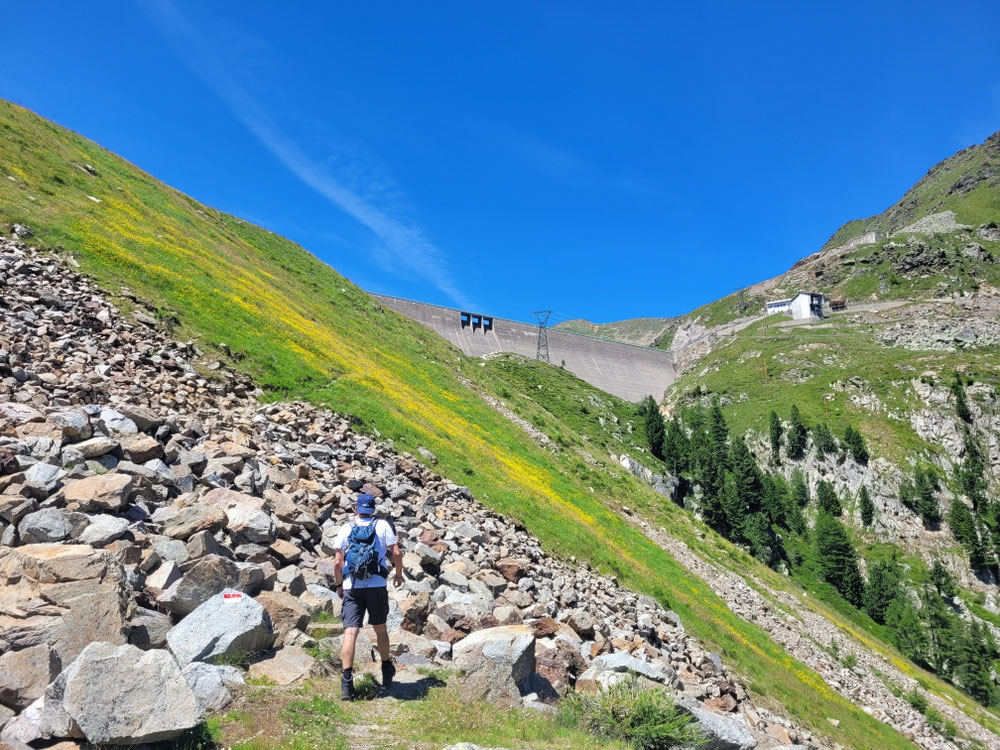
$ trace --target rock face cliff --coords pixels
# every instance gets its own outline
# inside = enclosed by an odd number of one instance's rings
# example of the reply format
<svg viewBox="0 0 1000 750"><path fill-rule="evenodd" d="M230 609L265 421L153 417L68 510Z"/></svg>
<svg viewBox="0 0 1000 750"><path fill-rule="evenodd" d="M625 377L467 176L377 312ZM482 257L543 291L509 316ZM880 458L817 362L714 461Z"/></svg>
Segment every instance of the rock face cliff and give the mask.
<svg viewBox="0 0 1000 750"><path fill-rule="evenodd" d="M361 490L377 496L381 513L392 520L404 546L405 585L393 590L390 621L394 657L402 668L454 663L466 670L466 695L542 708L567 691L615 683L631 671L674 693L710 733L729 738L729 748L812 740L790 721L755 703L718 656L702 649L676 617L651 599L620 589L615 580L551 556L524 529L479 505L468 490L433 472L429 451L416 458L354 431L346 418L303 404L259 404L253 382L201 354L196 344L171 341L140 308L127 318L97 289L54 257L13 241L0 244L2 277L0 372L0 724L5 741L34 743L57 737L130 744L172 738L228 703L246 675L217 661L250 652L249 676L285 684L338 669L339 637L308 625L317 614L340 612L332 587L332 541ZM361 639L362 659L372 645Z"/></svg>

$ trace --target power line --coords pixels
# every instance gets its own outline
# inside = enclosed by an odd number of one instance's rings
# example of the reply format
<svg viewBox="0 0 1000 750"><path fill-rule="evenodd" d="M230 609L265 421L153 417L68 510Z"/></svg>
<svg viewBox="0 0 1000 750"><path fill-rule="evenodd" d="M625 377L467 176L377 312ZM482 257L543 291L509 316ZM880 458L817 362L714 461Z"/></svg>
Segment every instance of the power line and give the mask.
<svg viewBox="0 0 1000 750"><path fill-rule="evenodd" d="M538 336L536 354L536 360L550 363L549 354L549 350L547 338L547 327L549 319L554 312L550 310L544 310L542 311L533 311L531 314L535 319L538 325Z"/></svg>

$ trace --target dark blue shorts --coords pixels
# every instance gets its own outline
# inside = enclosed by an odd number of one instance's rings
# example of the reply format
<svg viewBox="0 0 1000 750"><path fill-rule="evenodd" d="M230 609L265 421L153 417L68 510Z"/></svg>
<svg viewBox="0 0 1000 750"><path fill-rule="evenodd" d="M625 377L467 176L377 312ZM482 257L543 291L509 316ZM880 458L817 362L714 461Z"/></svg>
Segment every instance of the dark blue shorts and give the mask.
<svg viewBox="0 0 1000 750"><path fill-rule="evenodd" d="M344 591L344 595L342 611L342 621L345 628L359 628L363 626L366 612L368 616L368 625L384 625L387 621L389 606L387 587L375 587L373 588L354 588Z"/></svg>

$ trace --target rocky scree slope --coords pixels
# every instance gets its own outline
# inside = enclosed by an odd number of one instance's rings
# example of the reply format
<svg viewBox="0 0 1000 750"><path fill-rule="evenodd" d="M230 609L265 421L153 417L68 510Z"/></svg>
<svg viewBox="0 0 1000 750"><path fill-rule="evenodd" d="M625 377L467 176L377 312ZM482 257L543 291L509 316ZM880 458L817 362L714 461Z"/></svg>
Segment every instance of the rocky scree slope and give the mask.
<svg viewBox="0 0 1000 750"><path fill-rule="evenodd" d="M201 362L210 378L196 370L197 346L170 341L143 316L129 321L94 287L53 258L15 241L0 246L3 274L0 346L0 737L9 743L43 743L52 738L131 745L175 737L226 705L248 676L287 685L337 668L338 627L309 625L318 612L338 613L339 601L332 591L332 540L360 490L374 493L404 541L406 584L393 592L391 627L395 659L405 668L442 663L462 667L466 696L543 708L568 689L596 689L637 671L649 684L671 690L721 748L815 742L790 722L755 705L716 655L703 651L676 618L652 600L620 589L614 580L546 555L529 533L479 505L469 493L406 455L352 431L348 419L304 404L257 404L253 382L215 362ZM251 654L248 672L219 662L240 660ZM361 655L373 647L362 637Z"/></svg>

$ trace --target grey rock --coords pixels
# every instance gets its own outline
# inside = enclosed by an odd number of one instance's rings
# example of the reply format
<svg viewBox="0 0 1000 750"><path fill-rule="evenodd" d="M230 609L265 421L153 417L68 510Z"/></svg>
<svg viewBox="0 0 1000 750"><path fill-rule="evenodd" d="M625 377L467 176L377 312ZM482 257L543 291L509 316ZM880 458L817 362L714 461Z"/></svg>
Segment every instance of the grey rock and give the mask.
<svg viewBox="0 0 1000 750"><path fill-rule="evenodd" d="M216 711L221 710L231 702L232 698L223 676L225 669L236 669L230 666L225 667L208 664L201 662L193 662L188 664L181 670L184 677L195 696L203 712Z"/></svg>
<svg viewBox="0 0 1000 750"><path fill-rule="evenodd" d="M242 568L234 562L219 556L209 555L202 558L178 580L169 585L157 598L157 603L172 612L183 615L190 613L212 597L225 589L240 587L243 577L249 582L251 573L241 575Z"/></svg>
<svg viewBox="0 0 1000 750"><path fill-rule="evenodd" d="M91 643L68 668L62 703L63 708L90 742L129 745L170 739L199 724L203 719L204 713L174 658L165 650L143 651L131 645L114 646L106 643Z"/></svg>
<svg viewBox="0 0 1000 750"><path fill-rule="evenodd" d="M74 442L90 439L93 433L89 418L86 413L80 410L61 410L48 415L47 421L62 430L63 436L68 440Z"/></svg>
<svg viewBox="0 0 1000 750"><path fill-rule="evenodd" d="M128 519L104 514L90 516L90 523L77 538L79 542L95 547L104 547L112 541L121 537L128 530L129 524Z"/></svg>
<svg viewBox="0 0 1000 750"><path fill-rule="evenodd" d="M167 633L168 646L180 664L185 666L194 661L207 661L240 653L256 653L270 648L274 641L272 623L265 609L248 595L234 589L227 589L207 600Z"/></svg>
<svg viewBox="0 0 1000 750"><path fill-rule="evenodd" d="M734 718L715 713L696 707L688 707L688 711L694 717L702 731L709 737L708 741L698 747L707 750L750 750L757 747L757 742L753 736L746 727Z"/></svg>
<svg viewBox="0 0 1000 750"><path fill-rule="evenodd" d="M105 434L111 437L119 438L137 434L139 430L135 422L119 412L110 408L106 408L101 410L99 418L100 425Z"/></svg>
<svg viewBox="0 0 1000 750"><path fill-rule="evenodd" d="M645 662L625 652L616 652L611 654L600 655L593 660L591 666L603 671L620 672L620 673L633 672L649 679L659 682L671 683L676 677L676 673L670 668L665 665Z"/></svg>
<svg viewBox="0 0 1000 750"><path fill-rule="evenodd" d="M74 527L69 514L57 508L47 507L26 515L18 525L18 533L23 543L44 543L61 541L67 538L72 534Z"/></svg>
<svg viewBox="0 0 1000 750"><path fill-rule="evenodd" d="M97 436L86 440L74 443L71 447L71 450L76 451L85 459L97 458L113 451L118 447L117 441L105 436Z"/></svg>
<svg viewBox="0 0 1000 750"><path fill-rule="evenodd" d="M159 612L137 606L134 616L129 620L129 643L143 650L166 648L166 635L173 626L169 616Z"/></svg>
<svg viewBox="0 0 1000 750"><path fill-rule="evenodd" d="M535 638L530 628L522 625L513 625L486 629L475 632L453 645L452 656L454 665L465 672L465 682L462 688L462 696L468 700L480 700L507 705L516 705L520 700L520 686L535 670Z"/></svg>
<svg viewBox="0 0 1000 750"><path fill-rule="evenodd" d="M40 461L30 466L25 472L25 483L31 485L35 486L49 493L58 487L60 479L65 475L65 471L61 467Z"/></svg>

